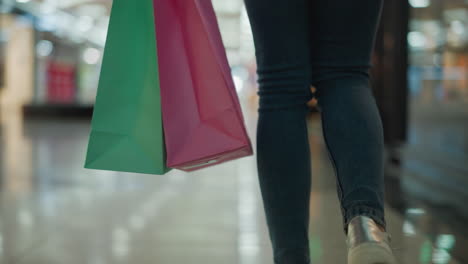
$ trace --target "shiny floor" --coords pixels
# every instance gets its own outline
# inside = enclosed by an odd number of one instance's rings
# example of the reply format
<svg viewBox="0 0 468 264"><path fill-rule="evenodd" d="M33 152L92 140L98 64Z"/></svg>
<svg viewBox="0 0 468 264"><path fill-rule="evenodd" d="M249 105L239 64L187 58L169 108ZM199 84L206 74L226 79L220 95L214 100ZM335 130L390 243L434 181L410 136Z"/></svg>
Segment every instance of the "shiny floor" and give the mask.
<svg viewBox="0 0 468 264"><path fill-rule="evenodd" d="M222 263L227 264L273 264L256 173L255 156L247 157L190 173L174 170L162 176L123 173L82 169L89 130L89 120L22 120L19 115L4 114L1 131L0 224L0 264L188 264ZM313 264L346 264L346 246L340 224L341 220L333 171L325 149L318 116L311 116L309 122L313 172L310 211L310 248ZM404 208L388 205L386 213L394 249L402 264L428 263L443 264L462 264L449 251L459 243L442 223L432 232L428 232L439 220L429 210L415 202L412 207ZM249 133L255 145L256 113L254 105L245 102L244 109ZM399 193L389 193L391 198Z"/></svg>

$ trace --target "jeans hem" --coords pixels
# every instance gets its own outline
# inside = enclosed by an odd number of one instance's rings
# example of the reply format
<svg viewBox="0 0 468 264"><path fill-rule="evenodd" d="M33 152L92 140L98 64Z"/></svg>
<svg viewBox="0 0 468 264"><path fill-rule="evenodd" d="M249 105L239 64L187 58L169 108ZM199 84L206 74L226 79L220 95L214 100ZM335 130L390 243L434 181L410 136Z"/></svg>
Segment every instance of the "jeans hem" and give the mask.
<svg viewBox="0 0 468 264"><path fill-rule="evenodd" d="M275 254L274 255L274 263L277 264L287 264L291 263L304 264L309 264L311 263L310 256L310 250L308 246L303 246L305 247L285 248L281 248L277 249Z"/></svg>
<svg viewBox="0 0 468 264"><path fill-rule="evenodd" d="M360 204L356 204L351 207L346 209L344 214L343 217L343 229L345 234L347 234L347 228L349 223L355 216L359 216L360 215L369 217L373 219L377 224L382 226L385 230L386 228L386 222L384 212L383 210L377 209L368 205Z"/></svg>

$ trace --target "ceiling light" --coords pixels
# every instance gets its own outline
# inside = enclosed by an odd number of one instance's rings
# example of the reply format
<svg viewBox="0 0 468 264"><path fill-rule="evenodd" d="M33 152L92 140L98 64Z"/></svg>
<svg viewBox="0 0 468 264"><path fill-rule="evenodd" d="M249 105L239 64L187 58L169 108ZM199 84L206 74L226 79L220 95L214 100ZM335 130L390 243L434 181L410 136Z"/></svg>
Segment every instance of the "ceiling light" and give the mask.
<svg viewBox="0 0 468 264"><path fill-rule="evenodd" d="M430 4L430 0L410 0L409 2L412 7L417 8L424 8L429 6Z"/></svg>

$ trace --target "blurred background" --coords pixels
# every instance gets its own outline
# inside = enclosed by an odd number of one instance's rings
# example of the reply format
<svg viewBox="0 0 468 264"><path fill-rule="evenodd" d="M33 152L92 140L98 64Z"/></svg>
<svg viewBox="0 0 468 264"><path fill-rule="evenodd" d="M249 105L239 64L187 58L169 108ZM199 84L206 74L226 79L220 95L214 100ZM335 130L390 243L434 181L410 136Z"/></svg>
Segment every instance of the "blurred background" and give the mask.
<svg viewBox="0 0 468 264"><path fill-rule="evenodd" d="M112 1L108 0L1 0L0 5L0 264L59 264L156 263L160 264L195 263L270 264L272 260L256 172L255 156L247 157L190 173L175 170L165 175L147 175L83 169L88 136ZM402 263L467 264L468 260L468 145L468 0L410 0L406 1L386 1L373 58L372 80L374 92L384 124L386 147L386 201L389 230L393 237L395 250ZM310 233L310 249L313 263L345 263L346 247L340 225L341 221L333 171L324 145L319 113L312 109L309 119L309 136L312 155L312 183ZM257 103L254 49L249 24L242 0L213 0L232 72L250 136L255 145Z"/></svg>

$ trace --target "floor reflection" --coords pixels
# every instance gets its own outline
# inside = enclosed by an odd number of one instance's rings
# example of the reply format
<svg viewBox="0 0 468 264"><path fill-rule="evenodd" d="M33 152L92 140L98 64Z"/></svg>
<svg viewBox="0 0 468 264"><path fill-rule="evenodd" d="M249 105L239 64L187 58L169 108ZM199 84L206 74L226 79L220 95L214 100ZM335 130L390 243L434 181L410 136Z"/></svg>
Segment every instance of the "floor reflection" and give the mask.
<svg viewBox="0 0 468 264"><path fill-rule="evenodd" d="M171 263L272 264L272 259L256 173L255 155L190 173L174 170L163 176L87 170L83 166L90 120L30 120L23 122L19 116L12 115L3 122L1 140L0 263L11 264L44 264ZM387 216L395 250L402 263L418 263L451 264L468 263L463 247L467 245L465 231L451 228L449 219L442 218L439 211L407 194L401 186L404 179L388 176L387 181ZM313 190L311 195L310 250L313 263L346 263L346 247L341 228L341 221L333 171L325 150L318 116L310 115L309 126L313 172ZM255 145L256 106L244 97L243 104L249 133Z"/></svg>

